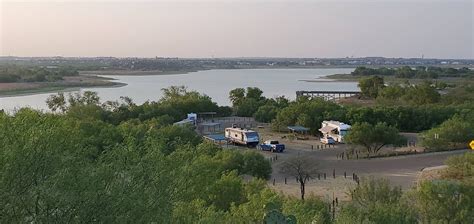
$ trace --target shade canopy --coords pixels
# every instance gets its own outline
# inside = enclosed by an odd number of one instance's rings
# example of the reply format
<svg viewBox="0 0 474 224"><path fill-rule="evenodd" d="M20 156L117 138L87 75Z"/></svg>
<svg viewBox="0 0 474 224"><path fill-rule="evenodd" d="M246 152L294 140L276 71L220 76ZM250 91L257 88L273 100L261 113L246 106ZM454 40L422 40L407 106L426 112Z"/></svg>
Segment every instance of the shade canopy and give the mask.
<svg viewBox="0 0 474 224"><path fill-rule="evenodd" d="M199 124L201 126L205 126L210 127L219 126L220 124L221 123L213 122L208 122Z"/></svg>
<svg viewBox="0 0 474 224"><path fill-rule="evenodd" d="M288 126L288 129L295 132L305 132L310 130L310 129L305 127L299 126Z"/></svg>

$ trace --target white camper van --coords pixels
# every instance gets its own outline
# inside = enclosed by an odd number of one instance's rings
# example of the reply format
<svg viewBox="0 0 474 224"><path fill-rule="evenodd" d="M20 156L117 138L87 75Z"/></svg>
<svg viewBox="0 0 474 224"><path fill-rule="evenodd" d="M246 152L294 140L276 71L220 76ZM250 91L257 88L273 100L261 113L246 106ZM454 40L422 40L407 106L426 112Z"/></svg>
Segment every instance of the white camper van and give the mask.
<svg viewBox="0 0 474 224"><path fill-rule="evenodd" d="M225 131L225 136L226 138L229 142L247 146L254 147L258 145L259 141L259 136L257 132L256 131L240 128L235 127L231 128L226 128Z"/></svg>
<svg viewBox="0 0 474 224"><path fill-rule="evenodd" d="M334 121L330 120L332 121L324 121L322 122L322 126L319 130L323 135L325 137L329 137L333 138L335 142L343 143L344 141L344 136L347 135L347 134L351 127L350 125L338 121Z"/></svg>

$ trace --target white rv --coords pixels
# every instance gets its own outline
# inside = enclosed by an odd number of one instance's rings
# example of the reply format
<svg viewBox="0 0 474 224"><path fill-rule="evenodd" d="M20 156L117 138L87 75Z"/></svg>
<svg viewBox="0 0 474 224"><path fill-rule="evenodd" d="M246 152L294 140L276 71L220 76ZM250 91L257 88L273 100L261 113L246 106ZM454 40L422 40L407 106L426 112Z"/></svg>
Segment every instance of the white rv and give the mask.
<svg viewBox="0 0 474 224"><path fill-rule="evenodd" d="M320 129L318 130L322 133L324 137L332 137L336 142L343 143L344 141L344 136L347 135L347 134L351 127L350 125L338 121L334 121L330 120L332 121L323 121Z"/></svg>
<svg viewBox="0 0 474 224"><path fill-rule="evenodd" d="M254 147L258 145L259 141L259 136L257 132L256 131L240 128L235 127L231 128L226 128L225 131L225 136L226 138L229 142L247 146Z"/></svg>

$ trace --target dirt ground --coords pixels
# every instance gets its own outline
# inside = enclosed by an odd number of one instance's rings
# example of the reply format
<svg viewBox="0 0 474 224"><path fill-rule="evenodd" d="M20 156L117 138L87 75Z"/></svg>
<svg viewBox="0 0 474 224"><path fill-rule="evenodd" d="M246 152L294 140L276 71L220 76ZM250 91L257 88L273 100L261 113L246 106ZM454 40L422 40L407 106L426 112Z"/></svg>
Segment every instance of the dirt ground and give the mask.
<svg viewBox="0 0 474 224"><path fill-rule="evenodd" d="M25 83L21 82L13 83L0 83L0 96L5 96L22 95L27 94L48 92L71 88L80 87L100 86L103 87L120 86L124 84L117 83L112 80L100 77L95 76L83 75L73 76L63 77L63 80L59 80L54 82L33 82Z"/></svg>
<svg viewBox="0 0 474 224"><path fill-rule="evenodd" d="M40 84L36 83L0 83L0 91L7 91L21 89L27 89L36 88L40 87Z"/></svg>

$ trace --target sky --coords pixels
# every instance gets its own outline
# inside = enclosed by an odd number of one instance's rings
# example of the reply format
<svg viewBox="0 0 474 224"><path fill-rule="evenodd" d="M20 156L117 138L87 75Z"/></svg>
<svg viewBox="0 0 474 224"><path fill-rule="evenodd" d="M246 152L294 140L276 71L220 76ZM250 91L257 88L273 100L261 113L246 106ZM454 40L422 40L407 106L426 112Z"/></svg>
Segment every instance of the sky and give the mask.
<svg viewBox="0 0 474 224"><path fill-rule="evenodd" d="M187 58L208 57L366 57L374 56L395 57L454 58L474 59L474 0L291 0L222 0L218 1L188 0L123 1L101 0L32 0L28 1L12 0L0 0L0 56L40 56L91 57L102 56L125 57L183 57Z"/></svg>

